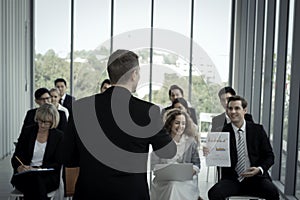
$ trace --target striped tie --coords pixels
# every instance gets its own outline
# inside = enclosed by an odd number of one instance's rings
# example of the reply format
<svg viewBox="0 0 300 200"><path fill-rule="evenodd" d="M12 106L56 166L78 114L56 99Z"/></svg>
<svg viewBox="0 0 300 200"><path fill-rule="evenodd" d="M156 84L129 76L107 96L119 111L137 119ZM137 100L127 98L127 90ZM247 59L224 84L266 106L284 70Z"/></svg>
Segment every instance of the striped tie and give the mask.
<svg viewBox="0 0 300 200"><path fill-rule="evenodd" d="M243 134L243 130L239 129L238 132L237 150L237 156L238 160L235 169L238 175L238 179L240 182L245 178L240 176L245 170L245 145L244 140L242 134Z"/></svg>

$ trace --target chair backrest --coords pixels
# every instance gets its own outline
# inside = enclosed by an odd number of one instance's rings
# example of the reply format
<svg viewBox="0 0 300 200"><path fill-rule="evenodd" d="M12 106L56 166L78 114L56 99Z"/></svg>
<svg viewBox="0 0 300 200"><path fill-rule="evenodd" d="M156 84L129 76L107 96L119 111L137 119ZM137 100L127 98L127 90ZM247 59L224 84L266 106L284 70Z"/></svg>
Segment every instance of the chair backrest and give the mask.
<svg viewBox="0 0 300 200"><path fill-rule="evenodd" d="M66 167L65 170L65 178L66 182L65 189L66 187L65 196L68 197L69 197L73 196L75 191L75 187L79 173L80 168L78 167L71 167L73 168Z"/></svg>

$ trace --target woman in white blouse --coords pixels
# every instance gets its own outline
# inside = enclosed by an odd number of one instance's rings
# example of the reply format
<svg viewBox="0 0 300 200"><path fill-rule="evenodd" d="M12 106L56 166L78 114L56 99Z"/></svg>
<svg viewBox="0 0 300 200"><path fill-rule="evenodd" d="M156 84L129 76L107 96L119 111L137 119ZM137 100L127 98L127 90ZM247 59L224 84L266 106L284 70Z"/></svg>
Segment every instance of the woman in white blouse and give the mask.
<svg viewBox="0 0 300 200"><path fill-rule="evenodd" d="M198 150L198 143L196 137L196 131L192 121L188 114L184 111L176 108L168 111L164 114L164 119L165 125L166 130L170 133L177 146L177 152L176 156L171 159L162 159L158 157L153 152L151 155L151 168L153 169L156 164L184 163L193 163L193 179L185 181L163 181L157 180L157 176L153 179L151 187L151 200L196 200L201 197L199 197L199 193L197 175L200 169L200 162Z"/></svg>
<svg viewBox="0 0 300 200"><path fill-rule="evenodd" d="M61 158L61 144L63 136L63 133L56 128L59 122L59 113L53 104L45 104L37 109L35 116L35 121L38 123L23 128L18 140L16 148L11 160L12 165L14 170L14 174L11 181L12 185L14 186L24 194L24 199L33 200L47 200L47 193L56 190L59 186L60 180ZM37 169L48 169L41 171Z"/></svg>
<svg viewBox="0 0 300 200"><path fill-rule="evenodd" d="M52 88L51 90L50 88L51 102L52 104L56 106L57 109L63 111L65 114L67 120L68 120L69 114L69 113L68 109L60 104L59 105L59 101L61 98L59 91L57 88Z"/></svg>

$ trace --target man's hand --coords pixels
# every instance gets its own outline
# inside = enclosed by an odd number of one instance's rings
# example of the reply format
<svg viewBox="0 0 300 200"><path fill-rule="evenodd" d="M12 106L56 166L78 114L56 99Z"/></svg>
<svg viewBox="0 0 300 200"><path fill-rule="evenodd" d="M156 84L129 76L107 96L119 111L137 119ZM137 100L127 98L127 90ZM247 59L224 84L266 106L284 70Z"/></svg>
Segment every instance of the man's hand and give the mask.
<svg viewBox="0 0 300 200"><path fill-rule="evenodd" d="M203 155L206 156L209 154L209 148L208 148L205 146L203 146Z"/></svg>
<svg viewBox="0 0 300 200"><path fill-rule="evenodd" d="M245 171L245 172L241 174L241 176L246 177L251 177L257 175L260 171L261 170L257 167L251 167L249 168Z"/></svg>

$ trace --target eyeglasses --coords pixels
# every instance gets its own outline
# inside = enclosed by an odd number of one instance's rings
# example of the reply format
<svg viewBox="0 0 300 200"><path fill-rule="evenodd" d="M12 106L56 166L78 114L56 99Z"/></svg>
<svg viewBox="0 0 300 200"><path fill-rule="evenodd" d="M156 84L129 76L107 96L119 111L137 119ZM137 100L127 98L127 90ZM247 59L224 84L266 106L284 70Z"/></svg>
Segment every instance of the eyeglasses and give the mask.
<svg viewBox="0 0 300 200"><path fill-rule="evenodd" d="M44 98L40 98L37 100L44 100L42 101L48 100L52 97L46 97Z"/></svg>
<svg viewBox="0 0 300 200"><path fill-rule="evenodd" d="M43 124L47 126L50 126L52 123L52 121L48 121L38 120L36 121L40 124Z"/></svg>

